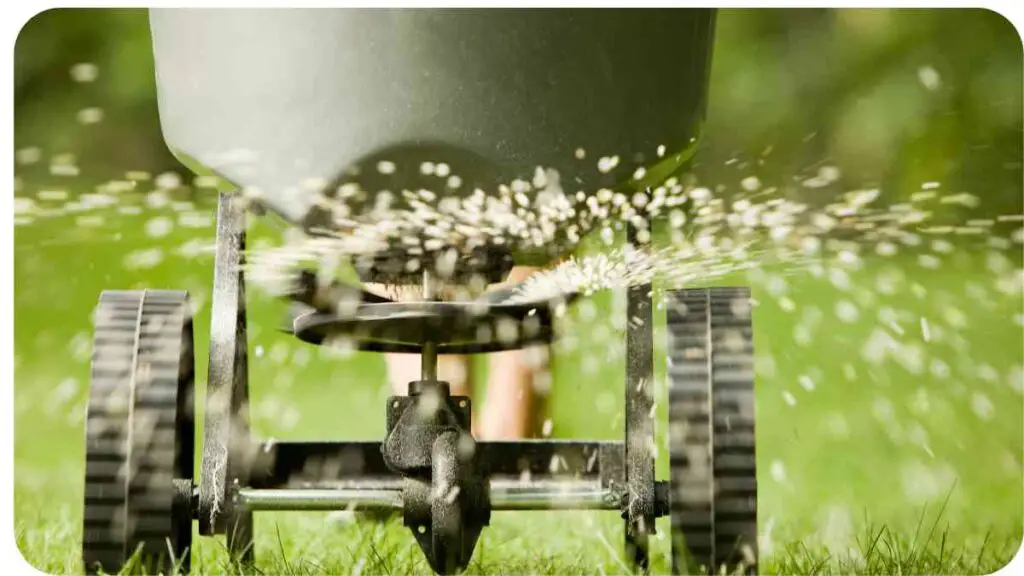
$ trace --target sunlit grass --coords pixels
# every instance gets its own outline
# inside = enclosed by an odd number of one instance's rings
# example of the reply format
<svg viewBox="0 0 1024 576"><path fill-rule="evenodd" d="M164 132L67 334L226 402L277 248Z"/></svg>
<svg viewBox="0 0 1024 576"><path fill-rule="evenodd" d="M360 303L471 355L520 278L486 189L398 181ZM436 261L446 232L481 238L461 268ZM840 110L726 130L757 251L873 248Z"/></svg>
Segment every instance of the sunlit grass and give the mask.
<svg viewBox="0 0 1024 576"><path fill-rule="evenodd" d="M244 566L229 556L223 538L196 538L191 571L198 574L275 574L285 575L346 574L431 574L410 532L397 520L384 523L366 522L337 523L322 513L281 513L257 515L256 566ZM923 510L916 531L900 532L888 527L866 524L849 546L840 551L794 539L761 561L760 573L794 575L839 574L890 575L895 574L988 574L1004 566L1019 548L1020 539L992 532L968 540L945 520L940 509L933 513ZM621 574L627 571L619 544L622 537L621 523L613 513L535 512L496 514L491 526L485 530L466 574ZM49 573L80 573L76 522L62 521L40 528L19 525L18 546L35 566ZM665 521L659 522L660 537L653 542L652 574L666 574L671 569Z"/></svg>

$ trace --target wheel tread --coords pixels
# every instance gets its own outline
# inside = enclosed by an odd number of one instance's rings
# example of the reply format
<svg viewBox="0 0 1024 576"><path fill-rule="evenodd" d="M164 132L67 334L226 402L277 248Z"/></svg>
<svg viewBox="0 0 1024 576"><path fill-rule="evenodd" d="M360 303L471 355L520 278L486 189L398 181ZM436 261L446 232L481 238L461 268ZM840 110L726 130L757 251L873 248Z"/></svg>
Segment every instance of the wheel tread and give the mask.
<svg viewBox="0 0 1024 576"><path fill-rule="evenodd" d="M753 574L757 572L756 451L755 447L753 335L749 288L732 287L672 291L667 294L668 356L671 488L670 512L673 535L673 573L688 573L702 569L715 574L724 569L733 574L741 563L744 572Z"/></svg>
<svg viewBox="0 0 1024 576"><path fill-rule="evenodd" d="M180 433L193 425L191 409L179 401L190 397L194 374L191 317L187 292L178 291L107 291L102 294L95 315L92 375L86 423L86 464L82 556L86 572L118 573L140 547L146 569L166 572L172 568L168 542L187 572L189 564L185 551L191 548L191 518L176 516L172 480L179 476L193 456L192 435Z"/></svg>

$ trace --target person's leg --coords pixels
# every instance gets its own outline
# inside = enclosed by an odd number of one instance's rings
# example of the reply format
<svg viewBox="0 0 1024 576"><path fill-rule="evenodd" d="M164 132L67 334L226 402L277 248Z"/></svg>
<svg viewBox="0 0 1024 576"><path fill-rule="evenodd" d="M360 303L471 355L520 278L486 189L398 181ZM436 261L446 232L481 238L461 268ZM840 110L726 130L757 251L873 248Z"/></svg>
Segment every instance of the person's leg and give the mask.
<svg viewBox="0 0 1024 576"><path fill-rule="evenodd" d="M537 423L535 419L542 407L540 403L546 395L550 377L549 352L547 345L491 354L488 359L489 369L486 401L481 413L480 431L484 440L514 440L536 435ZM538 270L534 268L516 267L511 272L506 284L520 283Z"/></svg>
<svg viewBox="0 0 1024 576"><path fill-rule="evenodd" d="M545 368L532 366L528 359L536 352L529 350L515 350L492 354L489 359L489 368L487 396L481 415L480 432L484 440L514 440L536 435L536 426L535 417L539 411L539 397L535 389L536 379L544 377L541 373Z"/></svg>

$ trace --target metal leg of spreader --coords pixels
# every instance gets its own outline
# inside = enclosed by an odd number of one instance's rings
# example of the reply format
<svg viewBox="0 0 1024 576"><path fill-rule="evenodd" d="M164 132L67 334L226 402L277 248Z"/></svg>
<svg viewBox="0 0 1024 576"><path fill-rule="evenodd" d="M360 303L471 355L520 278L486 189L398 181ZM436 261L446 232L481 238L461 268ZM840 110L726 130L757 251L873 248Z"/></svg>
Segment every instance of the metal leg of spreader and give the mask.
<svg viewBox="0 0 1024 576"><path fill-rule="evenodd" d="M656 515L655 498L655 476L653 452L653 348L652 285L647 284L628 288L627 298L625 417L625 466L627 490L625 540L627 557L638 570L647 571L649 567L648 548L648 536L653 532ZM639 249L634 226L627 228L627 241L633 249Z"/></svg>
<svg viewBox="0 0 1024 576"><path fill-rule="evenodd" d="M248 481L246 477L253 445L249 427L246 300L243 268L246 237L246 218L245 209L236 193L221 193L219 198L214 283L211 307L211 332L209 370L198 508L200 533L205 535L226 534L228 548L235 559L243 563L254 562L252 512L234 505L234 492Z"/></svg>

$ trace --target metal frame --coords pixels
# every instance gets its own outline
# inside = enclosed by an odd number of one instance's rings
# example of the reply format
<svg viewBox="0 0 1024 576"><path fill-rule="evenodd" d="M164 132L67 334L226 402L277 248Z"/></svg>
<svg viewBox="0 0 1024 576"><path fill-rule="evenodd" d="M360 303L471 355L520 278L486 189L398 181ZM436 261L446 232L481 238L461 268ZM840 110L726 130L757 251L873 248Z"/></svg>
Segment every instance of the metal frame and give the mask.
<svg viewBox="0 0 1024 576"><path fill-rule="evenodd" d="M191 493L193 515L199 520L201 535L227 534L229 550L245 563L254 562L252 512L264 510L405 510L407 526L413 517L436 514L436 508L422 509L424 498L436 501L418 486L438 473L437 465L417 474L393 470L387 463L387 437L384 442L254 442L249 429L246 316L243 266L246 222L244 209L233 193L222 193L219 200L214 290L212 305L210 362L200 483ZM469 474L485 486L485 501L468 504L481 508L476 533L489 522L490 510L579 509L618 511L624 519L628 558L639 570L648 570L648 536L654 532L654 518L669 514L669 483L654 481L652 391L653 357L652 297L650 285L628 290L627 366L625 382L625 442L554 441L478 442ZM469 421L468 399L448 396L444 395L456 412L454 428L468 435ZM388 431L392 432L411 397L389 398ZM424 343L423 380L434 380L437 347ZM447 571L449 566L435 563L420 530L416 537L437 572ZM635 229L628 228L628 242L636 247ZM419 449L413 457L430 461L431 456Z"/></svg>
<svg viewBox="0 0 1024 576"><path fill-rule="evenodd" d="M658 508L655 501L654 438L653 407L653 336L652 285L646 284L628 288L627 300L625 407L625 461L628 492L625 514L626 523L625 538L627 557L638 567L644 570L649 569L648 536L654 533ZM627 228L627 242L632 250L640 250L636 229L631 223ZM668 511L668 502L664 502L663 510Z"/></svg>
<svg viewBox="0 0 1024 576"><path fill-rule="evenodd" d="M248 486L235 489L236 505L252 511L311 510L399 511L403 510L403 478L385 465L380 442L308 442L264 443L254 466ZM489 485L490 509L497 510L621 510L624 501L622 444L614 442L541 441L481 442L477 446Z"/></svg>
<svg viewBox="0 0 1024 576"><path fill-rule="evenodd" d="M228 549L243 562L254 561L252 512L234 507L233 489L246 481L248 455L252 453L252 441L249 426L249 407L247 319L243 263L246 240L246 212L238 194L221 192L218 206L214 284L211 307L211 333L208 382L197 513L200 535L227 534Z"/></svg>

